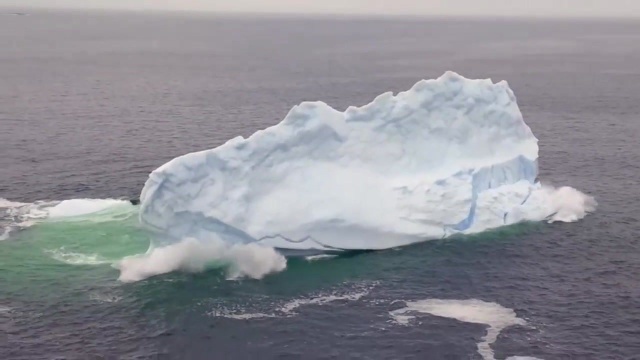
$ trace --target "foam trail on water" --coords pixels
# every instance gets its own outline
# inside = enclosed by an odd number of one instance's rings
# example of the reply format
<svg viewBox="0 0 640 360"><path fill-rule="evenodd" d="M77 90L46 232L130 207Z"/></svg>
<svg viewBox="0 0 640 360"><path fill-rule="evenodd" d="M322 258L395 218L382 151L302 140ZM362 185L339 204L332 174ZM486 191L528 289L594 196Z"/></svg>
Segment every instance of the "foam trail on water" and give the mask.
<svg viewBox="0 0 640 360"><path fill-rule="evenodd" d="M130 202L125 200L111 199L73 199L69 200L63 200L52 207L47 209L49 218L62 218L80 216L99 212L114 206L119 206L123 205L127 206L131 206Z"/></svg>
<svg viewBox="0 0 640 360"><path fill-rule="evenodd" d="M119 280L123 282L132 282L142 280L152 276L163 274L178 270L188 272L200 272L211 267L227 267L228 278L233 279L244 277L259 279L268 274L281 271L286 268L286 259L272 248L267 247L257 244L229 244L215 237L203 242L189 237L180 242L165 247L151 248L147 253L124 258L114 265L121 271Z"/></svg>
<svg viewBox="0 0 640 360"><path fill-rule="evenodd" d="M55 204L51 202L39 202L31 204L11 201L0 197L0 226L1 230L0 240L5 240L9 238L11 232L31 226L37 222L42 220L48 217L48 213L43 208L54 206Z"/></svg>
<svg viewBox="0 0 640 360"><path fill-rule="evenodd" d="M302 306L309 305L321 305L332 302L339 301L355 301L359 300L364 296L366 296L369 292L369 288L364 290L355 292L342 295L334 294L307 299L299 299L293 300L283 305L279 310L279 312L287 314L295 314L295 310Z"/></svg>
<svg viewBox="0 0 640 360"><path fill-rule="evenodd" d="M323 305L334 302L341 301L356 301L369 293L366 291L360 291L362 292L351 293L343 295L336 295L334 294L309 298L292 300L277 308L271 313L226 313L216 314L219 316L234 319L242 320L263 318L284 317L294 316L297 315L296 310L302 306L311 305Z"/></svg>
<svg viewBox="0 0 640 360"><path fill-rule="evenodd" d="M336 257L337 255L322 254L320 255L314 255L305 257L305 260L312 262L316 261L325 260L331 259Z"/></svg>
<svg viewBox="0 0 640 360"><path fill-rule="evenodd" d="M415 313L430 314L436 316L455 319L464 322L488 325L487 333L477 345L478 353L486 360L495 360L494 353L491 346L496 340L501 331L508 327L516 325L526 325L525 321L517 317L516 313L511 309L506 308L498 304L475 299L465 300L453 300L429 299L428 300L410 301L406 301L406 307L389 312L392 317L397 324L407 325L411 320L415 318ZM519 359L517 357L510 359Z"/></svg>
<svg viewBox="0 0 640 360"><path fill-rule="evenodd" d="M73 199L58 201L52 201L46 200L29 203L10 201L6 199L0 198L0 240L6 240L12 232L30 227L41 222L49 220L56 221L85 220L88 216L118 209L122 209L122 212L131 214L136 207L126 200L114 199Z"/></svg>
<svg viewBox="0 0 640 360"><path fill-rule="evenodd" d="M58 261L71 265L92 265L109 264L113 262L103 258L97 254L86 254L65 250L63 246L62 248L50 250L45 251L50 254L52 258Z"/></svg>
<svg viewBox="0 0 640 360"><path fill-rule="evenodd" d="M114 294L110 294L97 292L93 292L89 294L89 299L95 301L105 303L116 303L123 299L123 296Z"/></svg>
<svg viewBox="0 0 640 360"><path fill-rule="evenodd" d="M2 241L8 239L9 235L9 234L11 231L12 230L8 227L7 227L0 230L3 233L0 233L0 241Z"/></svg>
<svg viewBox="0 0 640 360"><path fill-rule="evenodd" d="M297 316L296 310L302 307L310 305L324 305L335 302L348 301L357 301L368 295L371 290L378 284L376 282L371 284L358 284L355 288L345 292L335 291L326 293L314 294L307 297L293 299L288 301L283 304L275 306L274 310L267 312L246 312L214 311L208 314L212 316L222 317L239 320L244 320L265 318L286 317Z"/></svg>

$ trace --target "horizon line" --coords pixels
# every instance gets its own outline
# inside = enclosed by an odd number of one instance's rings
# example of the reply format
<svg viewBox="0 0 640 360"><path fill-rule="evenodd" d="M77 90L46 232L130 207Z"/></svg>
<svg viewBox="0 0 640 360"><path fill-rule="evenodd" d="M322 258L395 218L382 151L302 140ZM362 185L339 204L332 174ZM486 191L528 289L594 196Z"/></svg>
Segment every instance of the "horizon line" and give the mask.
<svg viewBox="0 0 640 360"><path fill-rule="evenodd" d="M133 8L87 7L73 7L69 6L59 7L37 6L30 5L20 6L0 4L0 9L11 9L13 13L26 13L25 10L36 11L50 11L71 12L75 11L106 12L154 14L154 13L173 14L232 16L245 16L290 18L295 17L318 18L347 18L370 19L456 19L487 20L491 19L508 20L627 20L640 19L640 14L616 15L571 15L561 14L553 15L519 14L448 14L444 13L430 14L402 13L375 13L345 12L341 13L320 11L316 12L278 11L256 11L236 10L224 11L209 9L198 9L144 8L137 9Z"/></svg>

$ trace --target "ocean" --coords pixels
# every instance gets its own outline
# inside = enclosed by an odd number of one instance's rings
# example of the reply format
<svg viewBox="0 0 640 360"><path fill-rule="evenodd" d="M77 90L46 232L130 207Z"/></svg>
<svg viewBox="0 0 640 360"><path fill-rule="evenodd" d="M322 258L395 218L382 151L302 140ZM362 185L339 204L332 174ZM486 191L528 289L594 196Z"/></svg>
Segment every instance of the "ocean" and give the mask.
<svg viewBox="0 0 640 360"><path fill-rule="evenodd" d="M541 359L640 359L640 183L640 23L624 20L400 18L257 16L150 12L3 10L0 19L0 200L0 341L0 359L486 359L529 356ZM288 259L286 270L260 279L229 279L223 267L166 273L133 283L118 282L120 259L147 251L151 235L139 226L136 207L126 200L138 198L149 173L175 156L215 147L238 135L245 136L279 122L296 103L321 99L339 110L366 104L382 92L407 90L418 80L438 77L450 69L469 78L506 80L515 93L524 118L540 142L539 178L545 183L572 186L596 198L598 210L576 223L523 223L478 234L425 242L392 250L351 253L345 256ZM70 220L38 218L41 211L57 201L83 198L125 200L103 212Z"/></svg>

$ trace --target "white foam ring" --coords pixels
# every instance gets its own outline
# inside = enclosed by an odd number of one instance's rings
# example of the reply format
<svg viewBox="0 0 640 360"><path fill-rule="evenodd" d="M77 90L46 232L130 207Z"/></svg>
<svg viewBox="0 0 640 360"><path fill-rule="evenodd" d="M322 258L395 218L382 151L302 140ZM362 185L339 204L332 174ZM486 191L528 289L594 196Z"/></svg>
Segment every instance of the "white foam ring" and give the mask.
<svg viewBox="0 0 640 360"><path fill-rule="evenodd" d="M454 319L463 322L488 325L487 333L477 345L477 352L486 360L495 360L494 353L491 346L496 340L501 331L508 327L518 325L526 325L525 321L517 316L515 312L498 304L475 299L465 300L454 300L426 299L428 300L410 301L406 301L406 307L389 312L396 323L403 325L407 325L414 319L416 313L428 314L436 316ZM536 359L529 357L512 357L509 359Z"/></svg>

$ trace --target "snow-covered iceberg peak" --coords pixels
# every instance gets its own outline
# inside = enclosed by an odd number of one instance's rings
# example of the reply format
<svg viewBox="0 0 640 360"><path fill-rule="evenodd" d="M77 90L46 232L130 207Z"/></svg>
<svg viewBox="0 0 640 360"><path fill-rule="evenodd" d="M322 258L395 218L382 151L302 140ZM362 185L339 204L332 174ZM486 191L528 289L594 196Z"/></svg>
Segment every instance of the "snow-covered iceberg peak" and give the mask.
<svg viewBox="0 0 640 360"><path fill-rule="evenodd" d="M258 243L283 249L308 250L381 249L461 233L476 232L525 220L552 219L557 212L565 219L576 220L595 207L593 200L579 192L564 191L561 201L555 198L556 190L544 188L536 182L538 150L536 138L524 121L513 93L506 82L467 79L453 72L448 72L437 79L419 81L410 90L396 94L384 93L362 108L350 107L342 113L322 102L306 102L294 107L279 124L257 132L248 138L237 137L214 149L187 154L172 160L152 172L141 193L140 222L159 233L154 245L161 246L187 237L205 240L213 235L229 243ZM565 201L571 201L569 215L564 207Z"/></svg>

